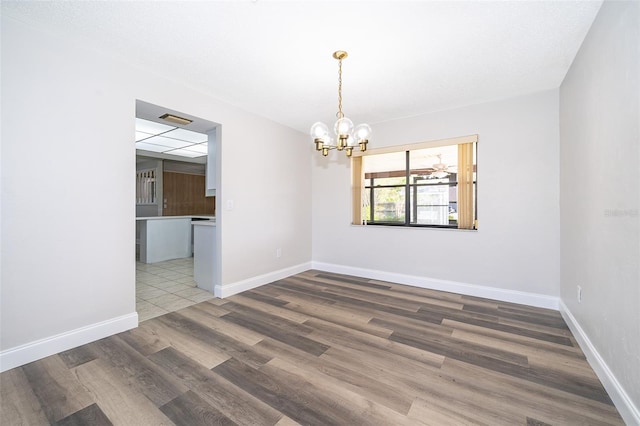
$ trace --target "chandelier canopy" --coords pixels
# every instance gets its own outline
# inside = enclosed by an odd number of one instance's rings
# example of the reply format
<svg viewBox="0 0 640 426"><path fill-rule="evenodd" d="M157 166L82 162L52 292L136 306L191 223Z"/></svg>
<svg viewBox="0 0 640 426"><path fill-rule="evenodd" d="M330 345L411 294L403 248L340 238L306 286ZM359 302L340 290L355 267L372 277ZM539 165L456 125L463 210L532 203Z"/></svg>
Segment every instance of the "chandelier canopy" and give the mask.
<svg viewBox="0 0 640 426"><path fill-rule="evenodd" d="M367 143L371 133L371 127L365 123L354 126L353 122L348 118L344 116L342 109L342 60L348 56L347 51L337 51L333 53L333 57L339 61L338 84L338 111L336 114L337 120L333 127L335 139L330 135L328 126L321 122L314 123L311 128L310 133L317 150L322 152L322 156L327 156L330 149L336 149L340 151L345 150L347 156L351 156L354 148L359 145L361 151L366 151Z"/></svg>

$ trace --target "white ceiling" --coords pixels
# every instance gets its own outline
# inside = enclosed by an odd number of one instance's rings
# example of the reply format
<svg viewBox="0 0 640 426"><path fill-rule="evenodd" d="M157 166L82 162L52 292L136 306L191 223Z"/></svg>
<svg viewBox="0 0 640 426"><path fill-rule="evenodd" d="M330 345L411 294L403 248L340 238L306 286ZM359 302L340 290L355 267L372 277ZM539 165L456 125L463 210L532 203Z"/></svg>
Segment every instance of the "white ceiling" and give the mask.
<svg viewBox="0 0 640 426"><path fill-rule="evenodd" d="M186 83L219 99L305 132L316 121L333 122L337 108L337 61L330 57L335 50L345 50L350 53L343 65L343 111L355 122L375 123L444 109L516 96L559 86L601 5L601 1L400 1L361 2L239 0L235 1L97 2L11 2L2 0L2 14L81 39L100 50L107 51L154 72Z"/></svg>

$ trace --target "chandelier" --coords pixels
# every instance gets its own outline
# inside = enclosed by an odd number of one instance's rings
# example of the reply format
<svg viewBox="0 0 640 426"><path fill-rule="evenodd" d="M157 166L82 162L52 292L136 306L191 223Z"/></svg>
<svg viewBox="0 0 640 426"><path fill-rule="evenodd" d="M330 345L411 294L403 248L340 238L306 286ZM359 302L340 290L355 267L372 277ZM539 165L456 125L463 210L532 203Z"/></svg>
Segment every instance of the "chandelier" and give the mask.
<svg viewBox="0 0 640 426"><path fill-rule="evenodd" d="M359 146L361 151L365 151L371 131L371 127L364 123L354 127L353 123L349 118L345 117L342 108L342 60L348 56L347 51L337 51L333 53L333 57L339 61L338 84L338 111L336 114L337 120L334 125L335 141L330 135L328 126L321 122L317 122L311 126L310 134L316 147L316 150L321 151L323 156L327 156L330 149L336 149L340 151L345 150L347 156L351 157L354 147Z"/></svg>

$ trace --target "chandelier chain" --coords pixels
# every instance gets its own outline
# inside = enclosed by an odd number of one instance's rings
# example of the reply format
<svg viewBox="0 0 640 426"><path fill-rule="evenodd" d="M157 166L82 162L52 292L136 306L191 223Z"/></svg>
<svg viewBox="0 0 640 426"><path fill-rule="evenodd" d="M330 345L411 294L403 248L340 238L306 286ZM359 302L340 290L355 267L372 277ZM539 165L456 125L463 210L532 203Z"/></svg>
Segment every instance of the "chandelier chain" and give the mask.
<svg viewBox="0 0 640 426"><path fill-rule="evenodd" d="M339 59L339 69L338 76L339 74L338 85L338 111L336 115L338 119L340 119L344 117L344 115L342 111L342 59Z"/></svg>

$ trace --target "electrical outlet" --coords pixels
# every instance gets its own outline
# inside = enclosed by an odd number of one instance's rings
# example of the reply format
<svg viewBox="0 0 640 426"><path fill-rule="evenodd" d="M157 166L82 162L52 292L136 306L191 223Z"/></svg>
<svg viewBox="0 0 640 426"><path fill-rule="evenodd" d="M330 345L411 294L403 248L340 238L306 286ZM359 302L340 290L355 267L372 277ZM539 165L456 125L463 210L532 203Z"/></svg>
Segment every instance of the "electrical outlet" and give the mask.
<svg viewBox="0 0 640 426"><path fill-rule="evenodd" d="M282 252L281 248L277 248L276 251L276 258L281 258L282 254Z"/></svg>
<svg viewBox="0 0 640 426"><path fill-rule="evenodd" d="M577 285L577 299L578 303L581 303L582 299L582 287L579 285Z"/></svg>

